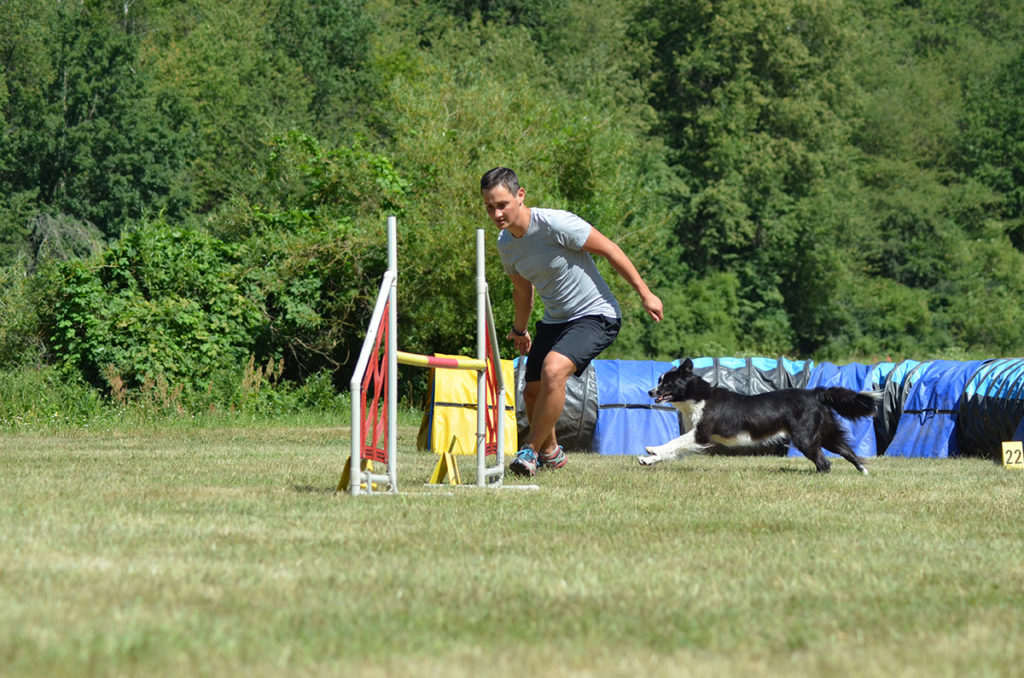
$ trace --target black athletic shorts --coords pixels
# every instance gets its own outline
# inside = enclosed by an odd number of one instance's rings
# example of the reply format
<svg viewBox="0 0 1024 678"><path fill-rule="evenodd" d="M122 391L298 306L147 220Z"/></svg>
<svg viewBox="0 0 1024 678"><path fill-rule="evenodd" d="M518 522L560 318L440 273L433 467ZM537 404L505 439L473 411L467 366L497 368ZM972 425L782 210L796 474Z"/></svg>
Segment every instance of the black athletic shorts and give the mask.
<svg viewBox="0 0 1024 678"><path fill-rule="evenodd" d="M555 351L569 358L576 366L575 376L581 376L591 361L595 358L614 341L618 334L621 326L621 320L598 315L582 317L565 323L550 323L538 322L527 359L525 381L530 382L539 381L542 366L547 353Z"/></svg>

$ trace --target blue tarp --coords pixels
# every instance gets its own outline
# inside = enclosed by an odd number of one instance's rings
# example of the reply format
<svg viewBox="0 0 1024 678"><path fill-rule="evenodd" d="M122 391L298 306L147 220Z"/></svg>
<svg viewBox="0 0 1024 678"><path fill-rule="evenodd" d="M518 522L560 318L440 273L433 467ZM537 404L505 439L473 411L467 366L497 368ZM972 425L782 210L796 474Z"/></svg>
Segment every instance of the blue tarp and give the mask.
<svg viewBox="0 0 1024 678"><path fill-rule="evenodd" d="M887 456L943 458L960 456L957 429L960 399L966 385L984 361L969 361L963 362L938 360L926 364L923 369L917 371L917 376L904 403L894 437L884 452Z"/></svg>
<svg viewBox="0 0 1024 678"><path fill-rule="evenodd" d="M855 391L872 390L872 365L853 363L841 366L826 362L816 366L812 373L807 388L840 386ZM864 418L854 421L839 417L838 421L847 433L853 452L862 457L876 457L876 448L873 418ZM791 445L788 451L789 456L805 456ZM828 451L826 456L837 457L832 452Z"/></svg>
<svg viewBox="0 0 1024 678"><path fill-rule="evenodd" d="M673 367L671 362L611 360L593 360L596 375L598 414L591 448L598 453L612 455L641 455L646 446L662 444L680 436L680 414L671 405L656 405L647 392L657 384L659 376Z"/></svg>

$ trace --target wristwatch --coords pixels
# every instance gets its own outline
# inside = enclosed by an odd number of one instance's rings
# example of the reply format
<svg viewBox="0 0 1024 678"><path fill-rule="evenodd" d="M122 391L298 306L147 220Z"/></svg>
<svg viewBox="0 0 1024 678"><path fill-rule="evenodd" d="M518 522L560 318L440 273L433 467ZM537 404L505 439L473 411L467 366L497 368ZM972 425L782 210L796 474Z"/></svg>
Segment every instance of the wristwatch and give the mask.
<svg viewBox="0 0 1024 678"><path fill-rule="evenodd" d="M511 332L516 335L522 337L527 335L528 331L524 330L525 331L520 331L515 328L515 327L511 327Z"/></svg>

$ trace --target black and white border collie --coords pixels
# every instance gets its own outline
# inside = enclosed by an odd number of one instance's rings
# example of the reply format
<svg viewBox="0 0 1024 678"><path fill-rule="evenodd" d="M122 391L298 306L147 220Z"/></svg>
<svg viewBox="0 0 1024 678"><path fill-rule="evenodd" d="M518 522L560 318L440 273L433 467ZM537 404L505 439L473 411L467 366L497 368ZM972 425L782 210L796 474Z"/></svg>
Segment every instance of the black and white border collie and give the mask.
<svg viewBox="0 0 1024 678"><path fill-rule="evenodd" d="M768 445L788 440L814 463L819 474L829 472L831 465L823 452L822 447L843 457L866 475L864 460L854 453L844 431L837 422L835 413L851 420L876 414L876 403L881 394L870 392L857 392L839 387L807 389L784 389L751 396L741 395L712 385L693 373L693 363L688 357L682 364L660 376L657 386L648 393L658 403L669 402L682 413L687 430L685 434L662 445L646 447L646 454L638 458L640 465L652 465L659 462L708 452L713 445L736 446Z"/></svg>

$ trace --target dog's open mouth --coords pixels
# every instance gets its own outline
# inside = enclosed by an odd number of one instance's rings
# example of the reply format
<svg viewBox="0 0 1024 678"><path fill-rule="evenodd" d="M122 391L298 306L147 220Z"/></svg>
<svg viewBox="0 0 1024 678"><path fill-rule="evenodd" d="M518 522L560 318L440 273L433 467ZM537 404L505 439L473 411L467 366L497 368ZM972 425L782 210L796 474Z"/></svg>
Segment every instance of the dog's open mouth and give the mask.
<svg viewBox="0 0 1024 678"><path fill-rule="evenodd" d="M655 403L661 403L666 401L671 398L670 394L659 393L655 395L654 399Z"/></svg>

